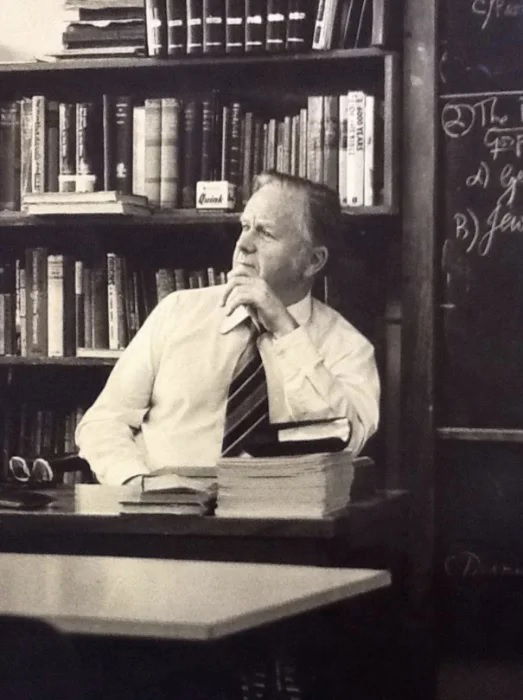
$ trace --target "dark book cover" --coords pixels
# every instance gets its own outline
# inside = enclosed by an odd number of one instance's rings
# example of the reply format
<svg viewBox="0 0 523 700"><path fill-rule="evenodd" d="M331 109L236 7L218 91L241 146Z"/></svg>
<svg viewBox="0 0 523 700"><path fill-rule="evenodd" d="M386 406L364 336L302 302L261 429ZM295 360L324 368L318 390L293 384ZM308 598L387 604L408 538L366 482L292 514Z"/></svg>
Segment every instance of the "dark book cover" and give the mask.
<svg viewBox="0 0 523 700"><path fill-rule="evenodd" d="M215 124L215 109L214 100L210 99L205 99L202 103L202 135L201 158L201 168L200 177L202 181L214 180L214 169L213 146L215 138L215 134L214 130Z"/></svg>
<svg viewBox="0 0 523 700"><path fill-rule="evenodd" d="M92 102L81 102L76 104L76 161L77 191L88 191L96 189L96 184L100 159L100 150L101 146L99 116L96 103Z"/></svg>
<svg viewBox="0 0 523 700"><path fill-rule="evenodd" d="M103 94L102 99L102 118L103 140L103 190L108 191L115 189L115 126L114 99L112 95L107 94Z"/></svg>
<svg viewBox="0 0 523 700"><path fill-rule="evenodd" d="M140 23L131 23L127 22L121 23L114 22L104 26L96 26L88 24L70 24L62 35L63 42L65 46L73 47L79 43L95 41L101 42L117 40L123 44L135 41L145 43L145 36L144 25Z"/></svg>
<svg viewBox="0 0 523 700"><path fill-rule="evenodd" d="M90 8L82 7L78 7L76 13L76 21L113 21L131 19L139 19L144 20L144 11L143 7L117 7L107 6L109 7ZM67 14L71 21L73 13L69 10Z"/></svg>
<svg viewBox="0 0 523 700"><path fill-rule="evenodd" d="M339 38L337 43L340 48L355 48L362 9L364 4L364 0L349 0L345 3L343 3L339 26Z"/></svg>
<svg viewBox="0 0 523 700"><path fill-rule="evenodd" d="M198 55L203 53L203 0L187 0L187 53L191 55Z"/></svg>
<svg viewBox="0 0 523 700"><path fill-rule="evenodd" d="M266 42L265 47L268 52L281 52L285 50L286 44L287 24L288 0L267 0L266 33Z"/></svg>
<svg viewBox="0 0 523 700"><path fill-rule="evenodd" d="M0 102L0 209L15 210L20 209L20 151L19 147L20 139L20 109L18 101Z"/></svg>
<svg viewBox="0 0 523 700"><path fill-rule="evenodd" d="M245 0L225 0L225 19L226 23L225 30L225 50L227 54L242 54L245 50Z"/></svg>
<svg viewBox="0 0 523 700"><path fill-rule="evenodd" d="M221 148L220 171L220 180L229 180L230 162L230 149L231 127L231 107L224 105L221 111L221 121L220 125L221 129Z"/></svg>
<svg viewBox="0 0 523 700"><path fill-rule="evenodd" d="M265 51L266 33L266 0L246 0L245 5L246 10L245 29L245 49L246 53L259 53Z"/></svg>
<svg viewBox="0 0 523 700"><path fill-rule="evenodd" d="M45 178L45 191L50 192L57 192L59 188L58 176L59 174L59 105L57 101L48 100L46 106L46 124L45 122L46 135L45 140L46 148L45 169L46 167Z"/></svg>
<svg viewBox="0 0 523 700"><path fill-rule="evenodd" d="M191 100L185 104L183 123L183 152L182 185L182 208L195 208L196 187L196 183L200 178L201 154L201 133L202 127L201 104L194 100Z"/></svg>
<svg viewBox="0 0 523 700"><path fill-rule="evenodd" d="M178 56L187 54L187 13L185 0L166 0L167 43L167 54L170 56Z"/></svg>
<svg viewBox="0 0 523 700"><path fill-rule="evenodd" d="M230 134L228 156L228 177L229 181L237 186L241 186L241 147L242 125L242 108L240 103L236 102L231 105L230 120Z"/></svg>
<svg viewBox="0 0 523 700"><path fill-rule="evenodd" d="M92 346L96 348L105 348L109 347L108 323L108 286L106 261L102 259L96 261L91 271L90 279L91 291L90 295L91 307L92 331Z"/></svg>
<svg viewBox="0 0 523 700"><path fill-rule="evenodd" d="M32 191L32 126L33 118L32 101L31 97L24 97L20 99L20 196L23 197L23 195ZM75 167L73 162L73 169Z"/></svg>
<svg viewBox="0 0 523 700"><path fill-rule="evenodd" d="M75 190L76 163L76 105L73 103L59 103L59 191L66 192Z"/></svg>
<svg viewBox="0 0 523 700"><path fill-rule="evenodd" d="M114 183L116 191L125 194L132 194L132 164L133 154L132 150L133 142L133 101L131 96L126 95L124 96L115 96L114 101L115 106L114 109L115 136L114 141L114 162L115 166L114 175Z"/></svg>
<svg viewBox="0 0 523 700"><path fill-rule="evenodd" d="M206 54L223 54L225 50L225 0L203 0L203 52Z"/></svg>
<svg viewBox="0 0 523 700"><path fill-rule="evenodd" d="M373 6L372 0L364 0L361 9L355 41L355 47L360 48L370 46L372 34Z"/></svg>
<svg viewBox="0 0 523 700"><path fill-rule="evenodd" d="M150 56L163 56L166 52L166 46L167 40L165 8L164 0L145 0L146 34L146 40L147 54Z"/></svg>
<svg viewBox="0 0 523 700"><path fill-rule="evenodd" d="M254 115L251 111L245 113L243 120L243 134L242 163L242 175L241 198L243 204L245 205L251 194L251 186L253 174L254 146Z"/></svg>
<svg viewBox="0 0 523 700"><path fill-rule="evenodd" d="M300 52L310 50L312 43L312 32L314 21L314 4L307 0L288 0L288 12L286 42L286 50L292 52Z"/></svg>
<svg viewBox="0 0 523 700"><path fill-rule="evenodd" d="M47 356L47 330L48 326L47 309L47 249L42 247L26 249L26 310L27 332L27 356Z"/></svg>

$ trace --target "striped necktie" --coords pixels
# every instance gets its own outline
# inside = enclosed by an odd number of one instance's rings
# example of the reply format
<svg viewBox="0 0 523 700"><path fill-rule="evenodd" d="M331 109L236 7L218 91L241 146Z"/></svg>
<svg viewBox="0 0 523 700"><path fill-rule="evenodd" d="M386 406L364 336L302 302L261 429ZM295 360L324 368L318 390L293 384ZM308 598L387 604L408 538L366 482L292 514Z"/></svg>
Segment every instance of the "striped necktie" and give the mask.
<svg viewBox="0 0 523 700"><path fill-rule="evenodd" d="M261 357L256 344L258 333L252 321L248 320L251 332L246 346L239 358L236 365L229 388L226 409L224 433L222 444L222 456L236 456L241 453L256 430L268 424L268 401L266 377Z"/></svg>

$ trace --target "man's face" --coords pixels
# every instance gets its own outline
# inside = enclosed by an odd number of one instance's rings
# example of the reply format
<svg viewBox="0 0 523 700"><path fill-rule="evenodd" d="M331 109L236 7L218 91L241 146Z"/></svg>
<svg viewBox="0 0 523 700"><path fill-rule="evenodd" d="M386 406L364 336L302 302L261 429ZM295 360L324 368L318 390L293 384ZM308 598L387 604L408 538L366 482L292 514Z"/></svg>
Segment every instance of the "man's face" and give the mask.
<svg viewBox="0 0 523 700"><path fill-rule="evenodd" d="M309 270L313 247L305 223L305 195L283 187L276 183L264 186L251 196L241 217L242 230L237 242L233 257L233 267L249 275L262 277L286 305L290 304L302 298L310 286L312 280Z"/></svg>

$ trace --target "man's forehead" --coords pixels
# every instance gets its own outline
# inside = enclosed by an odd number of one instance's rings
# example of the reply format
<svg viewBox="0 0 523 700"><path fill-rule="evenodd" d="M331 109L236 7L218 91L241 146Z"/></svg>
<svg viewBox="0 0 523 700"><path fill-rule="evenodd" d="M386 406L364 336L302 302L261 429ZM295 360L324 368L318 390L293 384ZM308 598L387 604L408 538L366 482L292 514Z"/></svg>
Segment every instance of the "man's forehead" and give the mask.
<svg viewBox="0 0 523 700"><path fill-rule="evenodd" d="M293 215L301 215L303 212L304 196L301 192L288 188L284 188L277 184L273 184L269 183L255 192L248 201L245 207L243 214L247 216L255 215L258 220L272 220Z"/></svg>

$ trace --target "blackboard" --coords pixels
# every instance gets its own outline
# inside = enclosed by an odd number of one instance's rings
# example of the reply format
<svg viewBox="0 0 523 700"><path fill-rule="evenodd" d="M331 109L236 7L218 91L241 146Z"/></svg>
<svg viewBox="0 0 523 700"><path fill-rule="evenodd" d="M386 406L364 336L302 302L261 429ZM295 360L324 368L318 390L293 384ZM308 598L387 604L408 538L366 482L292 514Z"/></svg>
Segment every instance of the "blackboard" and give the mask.
<svg viewBox="0 0 523 700"><path fill-rule="evenodd" d="M440 105L441 143L440 180L442 187L442 220L444 236L441 248L443 349L442 384L443 390L441 419L445 425L480 427L523 427L523 90L447 95L442 96Z"/></svg>

